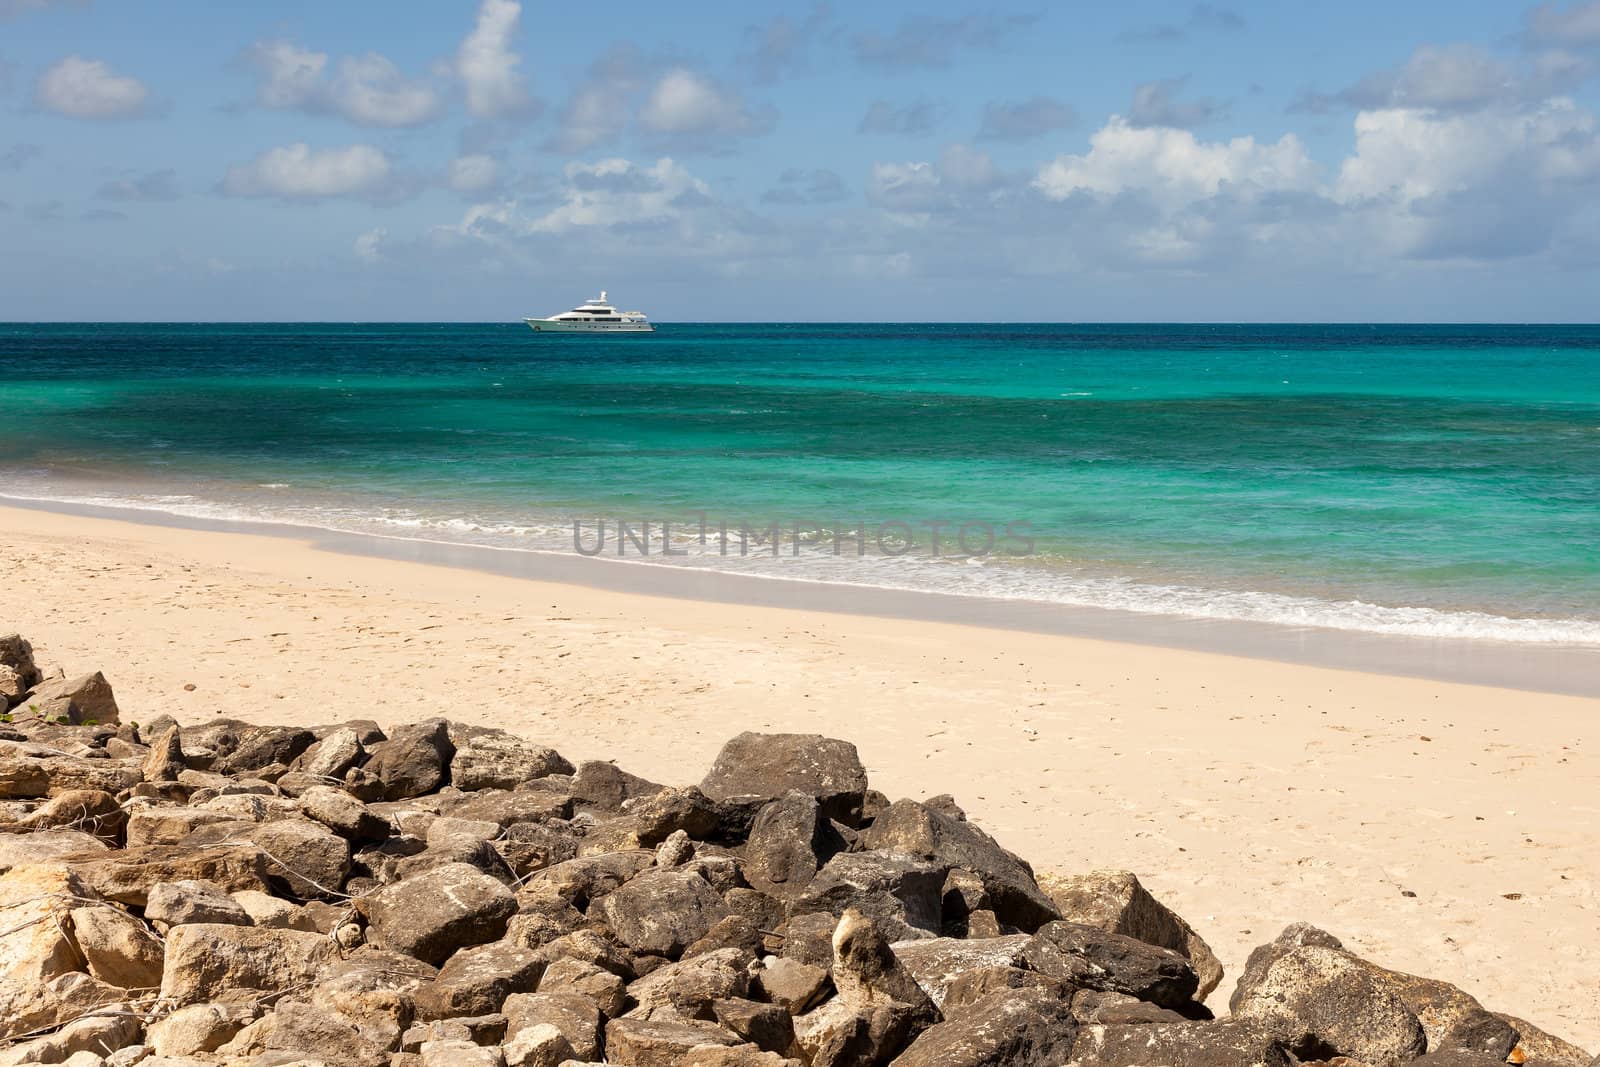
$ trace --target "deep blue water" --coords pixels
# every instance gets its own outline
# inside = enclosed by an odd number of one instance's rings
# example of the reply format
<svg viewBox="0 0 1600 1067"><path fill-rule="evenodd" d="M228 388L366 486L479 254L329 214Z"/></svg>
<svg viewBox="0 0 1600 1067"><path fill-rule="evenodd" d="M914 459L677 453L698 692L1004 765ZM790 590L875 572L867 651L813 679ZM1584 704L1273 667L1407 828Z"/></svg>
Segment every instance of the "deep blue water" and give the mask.
<svg viewBox="0 0 1600 1067"><path fill-rule="evenodd" d="M690 542L683 563L827 580L1411 633L1600 642L1600 328L1439 326L665 325L654 335L611 338L537 335L520 325L0 325L0 493L570 552L573 521L665 519L765 528L775 522L845 534L841 556L827 547L740 556ZM1012 556L964 557L952 540L962 521L976 550L989 526ZM941 554L932 557L933 523L940 522Z"/></svg>

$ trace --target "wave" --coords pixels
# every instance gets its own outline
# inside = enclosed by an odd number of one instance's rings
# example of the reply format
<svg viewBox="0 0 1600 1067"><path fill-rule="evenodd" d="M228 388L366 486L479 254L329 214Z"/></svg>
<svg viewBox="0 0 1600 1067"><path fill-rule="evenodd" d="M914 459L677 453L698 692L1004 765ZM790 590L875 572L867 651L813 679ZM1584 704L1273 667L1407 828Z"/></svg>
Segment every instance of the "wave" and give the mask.
<svg viewBox="0 0 1600 1067"><path fill-rule="evenodd" d="M1509 616L1492 612L1376 603L1359 599L1338 599L1079 573L1066 566L1025 566L995 558L840 556L821 550L794 555L724 555L687 537L674 540L684 556L604 556L602 561L651 566L700 567L762 578L1037 603L1219 621L1246 622L1421 638L1600 647L1600 619ZM572 519L553 516L518 522L420 514L401 507L379 511L322 503L295 503L274 492L272 500L225 502L193 494L74 491L0 482L0 495L17 500L162 513L184 518L232 523L269 524L422 542L549 554L572 554ZM285 483L265 483L259 488L279 490Z"/></svg>

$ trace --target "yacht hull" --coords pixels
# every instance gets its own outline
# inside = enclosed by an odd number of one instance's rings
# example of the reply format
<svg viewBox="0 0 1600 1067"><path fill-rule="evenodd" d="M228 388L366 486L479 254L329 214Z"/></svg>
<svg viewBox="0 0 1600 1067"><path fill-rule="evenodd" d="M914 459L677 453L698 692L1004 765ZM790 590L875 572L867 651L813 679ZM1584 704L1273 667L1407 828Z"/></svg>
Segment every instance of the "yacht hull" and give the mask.
<svg viewBox="0 0 1600 1067"><path fill-rule="evenodd" d="M580 321L528 318L524 322L536 332L589 333L642 333L655 331L652 323L597 323Z"/></svg>

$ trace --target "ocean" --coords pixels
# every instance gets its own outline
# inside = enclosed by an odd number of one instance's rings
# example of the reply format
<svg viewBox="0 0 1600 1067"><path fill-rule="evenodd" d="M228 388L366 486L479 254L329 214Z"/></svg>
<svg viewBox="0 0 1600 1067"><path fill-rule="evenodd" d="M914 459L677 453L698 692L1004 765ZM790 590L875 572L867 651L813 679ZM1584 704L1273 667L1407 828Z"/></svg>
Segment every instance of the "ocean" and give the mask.
<svg viewBox="0 0 1600 1067"><path fill-rule="evenodd" d="M1367 632L1600 646L1600 326L663 324L653 336L539 336L520 324L0 325L0 496L545 552L589 552L639 563L716 568L774 577Z"/></svg>

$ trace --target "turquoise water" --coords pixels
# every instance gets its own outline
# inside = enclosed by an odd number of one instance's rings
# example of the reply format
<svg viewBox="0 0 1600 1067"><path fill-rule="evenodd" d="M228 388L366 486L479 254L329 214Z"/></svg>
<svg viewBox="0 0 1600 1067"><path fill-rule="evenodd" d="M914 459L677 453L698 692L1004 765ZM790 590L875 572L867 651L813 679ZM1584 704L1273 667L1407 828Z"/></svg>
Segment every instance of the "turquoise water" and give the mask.
<svg viewBox="0 0 1600 1067"><path fill-rule="evenodd" d="M550 551L572 551L572 521L580 519L590 548L599 522L673 519L682 557L655 561L799 578L1402 633L1600 643L1600 327L783 325L668 325L652 336L611 338L536 335L519 325L0 325L0 494ZM697 515L712 526L780 523L867 536L866 554L820 546L724 555L716 539L699 544ZM965 556L950 542L960 521L1027 532L996 544L1012 554ZM932 554L930 520L948 521L939 556Z"/></svg>

